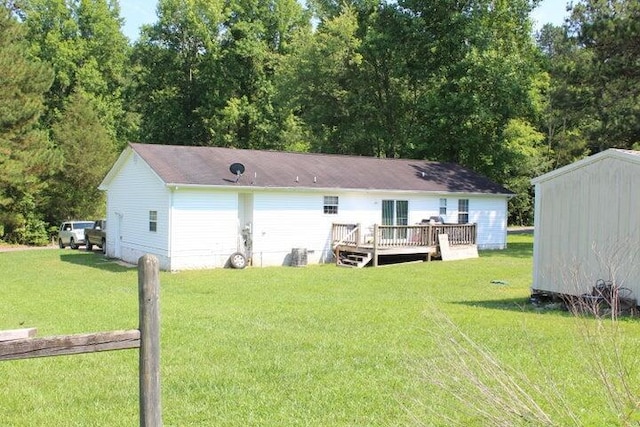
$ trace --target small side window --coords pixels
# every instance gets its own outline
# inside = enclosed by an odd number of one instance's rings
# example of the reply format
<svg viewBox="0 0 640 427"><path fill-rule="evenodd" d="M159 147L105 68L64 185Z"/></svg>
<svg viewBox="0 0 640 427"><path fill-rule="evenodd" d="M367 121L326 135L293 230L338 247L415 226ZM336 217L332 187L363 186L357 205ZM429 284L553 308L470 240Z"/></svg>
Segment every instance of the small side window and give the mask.
<svg viewBox="0 0 640 427"><path fill-rule="evenodd" d="M149 211L149 231L152 232L156 232L157 230L157 211Z"/></svg>
<svg viewBox="0 0 640 427"><path fill-rule="evenodd" d="M467 224L469 221L469 200L467 199L459 199L458 202L458 223L461 224Z"/></svg>
<svg viewBox="0 0 640 427"><path fill-rule="evenodd" d="M447 213L447 199L445 198L440 198L439 215L443 217L446 217Z"/></svg>
<svg viewBox="0 0 640 427"><path fill-rule="evenodd" d="M326 214L338 214L338 203L339 201L338 196L324 196L324 200L323 213Z"/></svg>

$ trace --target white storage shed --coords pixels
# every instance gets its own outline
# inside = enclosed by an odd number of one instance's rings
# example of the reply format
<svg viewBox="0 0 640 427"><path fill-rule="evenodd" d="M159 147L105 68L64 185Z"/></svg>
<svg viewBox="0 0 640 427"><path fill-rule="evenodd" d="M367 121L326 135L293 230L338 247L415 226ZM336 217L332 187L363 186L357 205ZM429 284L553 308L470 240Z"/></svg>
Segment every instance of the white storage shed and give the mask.
<svg viewBox="0 0 640 427"><path fill-rule="evenodd" d="M635 298L640 296L640 151L609 149L543 175L532 180L535 190L535 201L533 291L576 296L591 292L598 280L611 281L616 285L630 288Z"/></svg>

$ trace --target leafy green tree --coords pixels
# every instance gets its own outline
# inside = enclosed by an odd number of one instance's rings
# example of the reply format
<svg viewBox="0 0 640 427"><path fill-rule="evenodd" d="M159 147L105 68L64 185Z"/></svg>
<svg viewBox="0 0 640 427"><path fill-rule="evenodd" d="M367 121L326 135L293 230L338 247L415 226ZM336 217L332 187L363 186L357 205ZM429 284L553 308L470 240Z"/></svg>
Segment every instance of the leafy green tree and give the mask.
<svg viewBox="0 0 640 427"><path fill-rule="evenodd" d="M141 116L140 129L140 139L145 142L193 145L208 144L209 133L206 121L207 115L206 98L217 98L220 89L219 78L219 65L220 49L218 40L224 14L224 3L220 1L180 0L160 0L157 8L158 20L155 24L143 27L140 38L134 47L133 56L137 71L134 90L135 106Z"/></svg>
<svg viewBox="0 0 640 427"><path fill-rule="evenodd" d="M416 64L425 64L425 68L413 65L412 75L420 82L419 100L417 104L421 121L413 130L413 144L421 156L460 163L501 182L502 178L497 172L502 167L496 164L505 145L502 132L512 119L521 118L531 122L537 115L538 97L535 83L541 71L539 66L534 43L531 39L531 24L528 17L532 6L529 1L495 2L480 0L462 3L454 1L431 2L407 0L401 3L410 15L418 17L409 49L416 49L410 56Z"/></svg>
<svg viewBox="0 0 640 427"><path fill-rule="evenodd" d="M411 29L411 20L401 13L396 5L371 0L344 2L318 0L309 3L318 20L316 32L300 32L291 53L284 61L279 96L291 101L293 113L311 130L311 149L317 151L390 157L413 156L412 147L408 144L407 131L413 118L412 87L407 75L407 60L403 44L406 40L407 27Z"/></svg>
<svg viewBox="0 0 640 427"><path fill-rule="evenodd" d="M219 145L253 148L281 149L283 145L279 139L284 121L288 114L286 110L282 111L276 104L277 90L275 80L275 74L285 55L289 53L294 33L299 30L309 28L309 20L297 0L233 0L228 3L230 12L225 19L225 30L221 38L221 56L223 88L222 92L225 105L221 110L213 111L212 133L215 137L213 142Z"/></svg>
<svg viewBox="0 0 640 427"><path fill-rule="evenodd" d="M46 200L39 203L43 207L45 220L53 225L66 218L94 215L104 209L103 199L96 188L100 180L91 175L96 173L103 176L106 171L103 162L112 163L114 147L123 147L133 124L124 108L123 97L129 49L127 40L120 30L121 22L118 2L114 0L24 0L16 6L15 11L27 32L29 43L27 51L32 56L50 64L54 72L53 84L45 94L45 111L40 120L42 128L51 132L51 139L64 168L47 181Z"/></svg>
<svg viewBox="0 0 640 427"><path fill-rule="evenodd" d="M283 56L289 49L294 31L301 26L310 26L301 6L294 0L274 0L268 1L240 0L215 2L198 0L161 0L158 7L159 21L145 29L135 48L135 59L140 71L136 85L136 100L141 113L141 136L148 142L206 145L210 144L250 148L282 148L280 138L287 134L289 138L299 131L289 127L297 121L288 119L290 114L276 106L274 76Z"/></svg>
<svg viewBox="0 0 640 427"><path fill-rule="evenodd" d="M640 139L640 73L637 66L640 56L640 4L635 1L611 1L589 0L573 4L571 18L567 24L559 27L545 26L538 36L538 44L545 58L545 67L550 76L547 110L544 115L544 128L547 135L547 145L554 160L553 167L565 165L592 153L611 147L628 148L638 147Z"/></svg>
<svg viewBox="0 0 640 427"><path fill-rule="evenodd" d="M312 151L349 154L354 153L353 140L353 118L351 113L357 106L353 97L353 84L362 63L362 55L358 52L361 42L356 33L358 28L357 15L353 9L347 8L339 15L326 20L314 32L300 31L292 44L292 53L284 59L279 74L279 96L287 100L288 108L307 125L312 139L308 142Z"/></svg>
<svg viewBox="0 0 640 427"><path fill-rule="evenodd" d="M556 168L571 163L584 157L589 154L588 141L588 129L594 121L594 115L587 111L593 95L592 90L585 83L586 76L589 72L591 57L590 52L580 47L574 38L570 37L566 27L546 24L538 35L538 43L544 58L543 65L546 70L549 82L545 97L544 109L541 120L541 127L546 135L547 156L552 160L551 167Z"/></svg>
<svg viewBox="0 0 640 427"><path fill-rule="evenodd" d="M47 238L46 231L38 205L48 176L60 165L52 150L46 133L39 128L38 121L44 110L43 95L51 86L53 74L45 64L26 55L28 45L22 28L13 18L8 8L4 6L0 9L0 238L12 242L21 243L42 244Z"/></svg>
<svg viewBox="0 0 640 427"><path fill-rule="evenodd" d="M17 11L28 31L27 36L31 43L29 51L34 56L51 64L55 74L54 82L46 97L47 112L44 118L46 126L51 126L66 103L68 97L77 91L81 91L94 100L101 122L113 139L122 146L127 142L126 137L131 134L132 121L123 107L123 91L126 81L126 70L129 54L128 41L121 31L122 20L119 15L120 9L116 0L22 0Z"/></svg>
<svg viewBox="0 0 640 427"><path fill-rule="evenodd" d="M464 2L449 0L434 2L419 0L405 0L398 3L407 25L398 49L406 60L406 104L409 108L402 134L407 140L404 144L415 157L454 162L468 167L512 188L519 195L511 201L511 221L525 223L531 221L531 198L529 180L544 170L533 166L546 164L547 151L533 125L539 123L546 103L544 98L549 82L541 65L541 59L531 36L530 12L537 2L528 0L504 1L475 0Z"/></svg>
<svg viewBox="0 0 640 427"><path fill-rule="evenodd" d="M48 211L50 222L76 218L92 218L105 216L104 194L97 188L115 160L117 152L115 144L108 131L102 124L99 118L99 109L95 107L95 102L91 97L77 91L69 97L57 122L52 125L52 138L63 159L63 168L51 178L53 183L47 192L49 204Z"/></svg>
<svg viewBox="0 0 640 427"><path fill-rule="evenodd" d="M342 14L348 9L352 11L357 11L366 15L370 14L372 10L374 10L387 3L376 0L308 0L307 3L315 18L321 23L325 21L333 19Z"/></svg>
<svg viewBox="0 0 640 427"><path fill-rule="evenodd" d="M611 147L630 148L640 142L640 70L638 66L640 59L640 2L633 0L582 0L573 5L569 28L580 47L588 52L591 60L583 82L591 91L591 103L583 110L594 119L587 131L590 149L595 152Z"/></svg>
<svg viewBox="0 0 640 427"><path fill-rule="evenodd" d="M404 47L411 31L411 20L394 5L381 4L375 8L366 3L359 6L358 19L359 23L356 35L360 43L358 51L362 58L361 66L354 70L358 73L351 76L352 94L351 99L352 107L350 111L352 130L349 135L353 140L351 144L354 154L363 154L384 157L415 157L415 151L410 138L410 131L415 120L415 92L417 88L410 76L411 57L405 55L410 54Z"/></svg>
<svg viewBox="0 0 640 427"><path fill-rule="evenodd" d="M534 196L530 178L541 175L549 170L549 162L547 153L544 149L544 143L545 135L535 129L533 125L521 119L512 119L504 128L503 132L504 148L499 152L500 158L493 161L502 167L498 174L502 177L502 183L516 194L509 202L509 224L526 225L533 224L534 209L533 202Z"/></svg>

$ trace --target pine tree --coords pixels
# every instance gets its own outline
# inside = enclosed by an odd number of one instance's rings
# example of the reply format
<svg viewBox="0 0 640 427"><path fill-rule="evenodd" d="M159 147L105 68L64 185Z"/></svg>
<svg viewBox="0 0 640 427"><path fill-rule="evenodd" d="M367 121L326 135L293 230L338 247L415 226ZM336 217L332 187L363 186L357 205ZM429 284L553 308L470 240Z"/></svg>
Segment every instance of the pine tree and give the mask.
<svg viewBox="0 0 640 427"><path fill-rule="evenodd" d="M20 24L16 22L7 6L0 8L0 239L18 243L44 243L47 239L46 232L41 213L37 210L47 177L59 164L45 132L38 128L38 121L44 110L43 103L43 95L51 86L53 75L50 69L44 64L29 58L25 54L27 47Z"/></svg>

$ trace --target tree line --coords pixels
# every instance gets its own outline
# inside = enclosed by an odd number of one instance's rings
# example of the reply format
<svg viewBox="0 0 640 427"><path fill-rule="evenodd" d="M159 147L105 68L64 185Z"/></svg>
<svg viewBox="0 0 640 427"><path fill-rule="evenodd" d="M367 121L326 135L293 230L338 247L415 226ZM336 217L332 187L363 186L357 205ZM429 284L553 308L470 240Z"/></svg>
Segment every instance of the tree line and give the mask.
<svg viewBox="0 0 640 427"><path fill-rule="evenodd" d="M581 0L570 6L568 20L561 26L546 25L534 35L531 13L539 0L346 0L308 0L304 6L296 0L158 0L156 23L142 27L138 40L130 42L122 32L123 20L117 0L2 0L0 24L0 239L11 242L41 244L60 221L70 218L93 217L104 215L104 195L96 188L121 151L130 141L164 144L199 145L423 159L460 163L501 183L518 195L510 201L510 224L531 224L533 214L530 178L610 147L638 149L640 141L640 3L635 0Z"/></svg>

